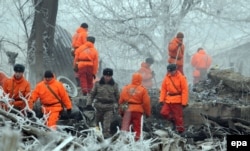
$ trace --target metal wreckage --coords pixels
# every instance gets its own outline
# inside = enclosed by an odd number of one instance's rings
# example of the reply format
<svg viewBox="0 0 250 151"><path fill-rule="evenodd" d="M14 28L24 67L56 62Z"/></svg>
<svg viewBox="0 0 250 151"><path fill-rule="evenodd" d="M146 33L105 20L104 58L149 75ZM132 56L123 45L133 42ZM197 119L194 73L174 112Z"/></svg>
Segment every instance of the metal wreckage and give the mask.
<svg viewBox="0 0 250 151"><path fill-rule="evenodd" d="M151 140L150 143L149 150L186 150L200 149L205 150L208 148L213 149L226 150L225 139L227 135L250 135L250 117L249 113L250 109L250 100L249 96L250 90L250 78L241 75L230 70L211 69L208 75L208 80L189 86L189 105L184 110L184 119L186 130L183 134L180 135L175 132L173 123L164 120L159 113L161 107L158 102L159 94L159 89L148 89L151 99L152 113L151 117L143 120L143 140ZM65 86L73 103L73 108L71 116L69 117L66 112L63 112L58 123L58 131L65 131L73 136L84 138L90 136L91 130L96 129L95 121L95 110L85 110L86 98L78 95L79 88L76 87L74 83L70 81L67 77L59 76L57 79L62 82ZM35 114L30 118L22 117L19 112L12 108L7 112L0 109L0 126L3 127L10 124L13 130L17 127L22 127L23 135L28 136L21 140L27 143L31 138L36 137L37 139L46 136L45 131L49 129L43 124L47 117L41 113L41 106L38 100L34 108ZM115 144L115 143L121 134L119 130L121 118L115 109L114 111L115 119L114 117L110 128L113 135L111 143ZM6 102L7 98L8 97L1 94L1 102ZM98 134L97 142L103 142L103 137L101 138ZM101 134L101 125L98 130ZM61 142L65 141L66 137L61 140ZM3 137L4 133L2 133L1 140ZM62 147L66 148L67 144Z"/></svg>

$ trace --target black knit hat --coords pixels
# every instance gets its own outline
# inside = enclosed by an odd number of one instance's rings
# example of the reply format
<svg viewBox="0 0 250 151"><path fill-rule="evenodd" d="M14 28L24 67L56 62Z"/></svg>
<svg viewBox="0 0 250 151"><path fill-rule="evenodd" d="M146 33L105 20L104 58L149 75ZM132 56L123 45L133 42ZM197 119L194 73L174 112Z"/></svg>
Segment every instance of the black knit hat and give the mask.
<svg viewBox="0 0 250 151"><path fill-rule="evenodd" d="M87 37L87 41L94 43L95 43L95 37L89 36Z"/></svg>
<svg viewBox="0 0 250 151"><path fill-rule="evenodd" d="M112 76L113 74L113 70L110 68L105 68L103 71L103 75Z"/></svg>
<svg viewBox="0 0 250 151"><path fill-rule="evenodd" d="M19 72L23 73L25 71L25 67L21 64L15 64L13 69L14 69L15 72Z"/></svg>
<svg viewBox="0 0 250 151"><path fill-rule="evenodd" d="M153 64L154 63L154 59L152 58L146 58L145 62L149 64Z"/></svg>
<svg viewBox="0 0 250 151"><path fill-rule="evenodd" d="M175 71L177 69L177 65L175 64L170 64L167 66L167 70L170 72Z"/></svg>
<svg viewBox="0 0 250 151"><path fill-rule="evenodd" d="M88 24L86 23L82 23L81 26L83 28L88 28Z"/></svg>
<svg viewBox="0 0 250 151"><path fill-rule="evenodd" d="M45 70L44 77L45 78L53 78L54 76L52 72L53 71L48 70L46 72Z"/></svg>
<svg viewBox="0 0 250 151"><path fill-rule="evenodd" d="M184 34L182 32L178 32L176 36L176 38L184 38Z"/></svg>

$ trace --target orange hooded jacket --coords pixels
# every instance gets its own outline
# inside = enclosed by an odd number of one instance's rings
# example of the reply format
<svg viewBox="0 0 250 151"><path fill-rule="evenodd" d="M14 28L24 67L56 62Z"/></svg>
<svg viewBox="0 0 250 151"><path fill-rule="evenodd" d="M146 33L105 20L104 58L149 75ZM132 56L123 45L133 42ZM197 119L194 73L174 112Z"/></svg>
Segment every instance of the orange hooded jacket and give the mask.
<svg viewBox="0 0 250 151"><path fill-rule="evenodd" d="M172 39L168 46L168 54L169 58L168 59L168 63L175 64L176 57L178 52L178 49L180 49L179 52L176 63L178 65L183 65L183 60L185 47L183 43L180 48L178 46L180 42L180 40L179 39L175 37L175 38Z"/></svg>
<svg viewBox="0 0 250 151"><path fill-rule="evenodd" d="M120 95L119 104L121 104L127 101L129 103L128 110L128 111L135 112L145 113L148 117L149 116L151 115L151 109L150 98L148 94L147 89L141 85L142 79L142 75L139 73L134 73L132 77L132 81L131 84L126 85L122 90Z"/></svg>
<svg viewBox="0 0 250 151"><path fill-rule="evenodd" d="M78 69L81 68L83 68L85 66L93 66L93 75L96 75L98 71L98 62L99 64L98 56L98 52L94 46L95 45L91 42L87 41L85 44L76 49L75 53L74 64L78 64Z"/></svg>
<svg viewBox="0 0 250 151"><path fill-rule="evenodd" d="M152 79L153 78L152 71L150 68L149 64L145 63L147 62L142 62L141 64L141 68L137 71L142 74L142 85L147 88L152 88L153 84Z"/></svg>
<svg viewBox="0 0 250 151"><path fill-rule="evenodd" d="M186 106L188 102L188 85L186 79L185 75L184 77L177 69L176 74L172 75L169 73L166 75L162 83L160 94L160 102L171 103L179 103L183 105L184 106ZM171 80L172 78L172 82Z"/></svg>
<svg viewBox="0 0 250 151"><path fill-rule="evenodd" d="M31 91L30 83L22 76L20 80L19 78L18 81L13 75L12 77L6 80L5 81L3 87L5 93L9 94L9 97L14 99L15 101L13 103L15 107L20 107L18 108L23 109L26 105L24 101L20 98L19 94L20 92L23 96L24 97L28 97L28 95Z"/></svg>
<svg viewBox="0 0 250 151"><path fill-rule="evenodd" d="M211 66L212 60L212 58L207 54L206 54L205 50L202 49L200 50L196 53L193 56L191 60L191 63L193 67L199 70L200 69L207 69Z"/></svg>
<svg viewBox="0 0 250 151"><path fill-rule="evenodd" d="M48 89L46 84L48 84L55 93L61 100L66 108L66 109L70 109L72 108L72 104L66 91L62 83L56 80L54 76L53 79L48 82L45 80L42 81L37 84L30 98L29 102L29 106L32 110L33 109L33 105L38 98L40 98L41 103L45 109L46 111L46 108L50 108L47 110L61 111L63 110L62 106L58 99L54 96L50 90Z"/></svg>
<svg viewBox="0 0 250 151"><path fill-rule="evenodd" d="M5 73L1 72L0 73L0 86L3 87L3 85L4 81L8 79L8 78Z"/></svg>
<svg viewBox="0 0 250 151"><path fill-rule="evenodd" d="M72 40L72 47L75 49L79 47L84 44L87 40L88 33L87 29L80 27L75 31L77 32L73 35Z"/></svg>

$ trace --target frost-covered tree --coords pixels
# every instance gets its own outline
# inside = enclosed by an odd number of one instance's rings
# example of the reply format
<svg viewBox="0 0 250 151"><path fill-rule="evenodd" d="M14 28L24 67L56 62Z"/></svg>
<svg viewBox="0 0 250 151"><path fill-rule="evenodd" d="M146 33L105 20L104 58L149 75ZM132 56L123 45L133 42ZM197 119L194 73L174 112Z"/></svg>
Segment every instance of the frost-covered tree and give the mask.
<svg viewBox="0 0 250 151"><path fill-rule="evenodd" d="M29 80L31 84L35 84L42 79L43 75L44 69L50 69L49 66L51 57L53 53L52 54L54 43L53 45L54 40L54 36L56 20L58 5L58 0L34 0L33 3L35 11L35 14L30 37L29 36L28 47L28 60L30 67L30 73Z"/></svg>
<svg viewBox="0 0 250 151"><path fill-rule="evenodd" d="M97 36L98 46L104 63L115 68L132 69L138 69L139 63L148 56L154 56L156 63L155 67L157 71L165 73L165 69L167 57L166 51L168 43L178 31L183 31L185 35L184 42L186 45L186 63L188 63L192 53L196 51L198 47L218 47L226 41L224 37L230 38L230 34L236 35L239 30L240 35L249 34L246 27L249 25L249 17L246 15L250 6L248 1L245 0L238 2L231 0L221 1L211 0L213 1L199 0L179 0L175 1L171 0L142 0L134 1L130 0L126 1L108 0L79 0L74 2L67 0L67 4L71 4L72 10L76 10L82 15L73 15L81 20L87 20L90 24L89 31Z"/></svg>

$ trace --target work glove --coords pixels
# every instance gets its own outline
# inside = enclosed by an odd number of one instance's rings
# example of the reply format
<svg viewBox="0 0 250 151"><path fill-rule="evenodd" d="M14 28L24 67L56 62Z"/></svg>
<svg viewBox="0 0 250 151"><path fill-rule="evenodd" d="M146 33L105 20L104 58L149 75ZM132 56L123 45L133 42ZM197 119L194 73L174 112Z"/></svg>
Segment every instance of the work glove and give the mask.
<svg viewBox="0 0 250 151"><path fill-rule="evenodd" d="M178 43L178 47L181 47L182 45L182 43Z"/></svg>
<svg viewBox="0 0 250 151"><path fill-rule="evenodd" d="M152 77L155 77L155 72L153 70L151 74L152 74Z"/></svg>
<svg viewBox="0 0 250 151"><path fill-rule="evenodd" d="M70 116L72 111L71 109L67 109L67 115Z"/></svg>
<svg viewBox="0 0 250 151"><path fill-rule="evenodd" d="M94 110L93 106L91 105L87 105L85 109L90 111Z"/></svg>
<svg viewBox="0 0 250 151"><path fill-rule="evenodd" d="M33 116L32 112L28 111L27 112L27 116L28 118L32 118Z"/></svg>
<svg viewBox="0 0 250 151"><path fill-rule="evenodd" d="M160 102L160 103L161 108L164 104L164 102Z"/></svg>
<svg viewBox="0 0 250 151"><path fill-rule="evenodd" d="M188 104L184 105L182 105L184 109L188 107Z"/></svg>
<svg viewBox="0 0 250 151"><path fill-rule="evenodd" d="M117 113L118 109L118 104L116 103L114 104L113 113Z"/></svg>
<svg viewBox="0 0 250 151"><path fill-rule="evenodd" d="M163 106L164 104L164 102L160 102L158 107L159 107L160 110Z"/></svg>
<svg viewBox="0 0 250 151"><path fill-rule="evenodd" d="M74 58L75 56L75 51L73 50L71 50L71 54Z"/></svg>
<svg viewBox="0 0 250 151"><path fill-rule="evenodd" d="M96 79L96 77L93 73L92 77L93 75L93 79Z"/></svg>
<svg viewBox="0 0 250 151"><path fill-rule="evenodd" d="M74 71L77 72L78 72L79 68L78 70L78 64L75 64L74 67Z"/></svg>

